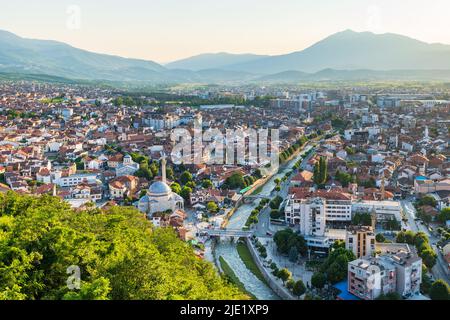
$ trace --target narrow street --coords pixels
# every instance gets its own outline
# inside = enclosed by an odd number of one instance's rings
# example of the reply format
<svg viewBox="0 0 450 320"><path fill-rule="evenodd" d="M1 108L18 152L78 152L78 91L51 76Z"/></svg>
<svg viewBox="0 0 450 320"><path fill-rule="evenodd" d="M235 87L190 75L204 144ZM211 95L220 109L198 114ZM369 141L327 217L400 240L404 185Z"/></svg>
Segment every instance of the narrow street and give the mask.
<svg viewBox="0 0 450 320"><path fill-rule="evenodd" d="M424 232L428 237L430 241L431 246L437 255L437 261L435 265L432 269L432 273L435 279L442 279L446 281L450 286L450 281L449 276L445 273L446 264L439 249L437 248L436 244L439 239L432 233L428 229L425 225L416 221L417 215L416 209L411 201L407 200L403 200L401 203L408 221L407 226L407 230L410 230L414 232Z"/></svg>

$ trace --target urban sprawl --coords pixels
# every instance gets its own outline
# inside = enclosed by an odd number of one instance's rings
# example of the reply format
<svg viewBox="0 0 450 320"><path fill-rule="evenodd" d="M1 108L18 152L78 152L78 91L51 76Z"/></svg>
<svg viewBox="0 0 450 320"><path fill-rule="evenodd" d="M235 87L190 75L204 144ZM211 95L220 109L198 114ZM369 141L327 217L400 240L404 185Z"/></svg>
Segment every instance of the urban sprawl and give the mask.
<svg viewBox="0 0 450 320"><path fill-rule="evenodd" d="M136 207L156 228L173 228L180 239L190 244L198 257L212 262L216 267L255 299L328 299L351 300L402 299L427 300L450 278L450 169L449 155L450 101L448 90L431 86L418 87L360 85L322 89L269 86L173 88L157 93L137 93L104 87L20 81L0 82L0 192L35 196L50 195L61 198L76 211L95 207L102 210L118 206ZM172 138L172 130L182 128L192 132L197 123L202 125L204 142L237 143L210 132L231 130L278 129L279 166L271 169L270 164L247 158L242 161L218 163L210 162L215 152L209 148L200 151L201 163L178 163L171 158L175 142ZM249 138L241 142L250 149Z"/></svg>

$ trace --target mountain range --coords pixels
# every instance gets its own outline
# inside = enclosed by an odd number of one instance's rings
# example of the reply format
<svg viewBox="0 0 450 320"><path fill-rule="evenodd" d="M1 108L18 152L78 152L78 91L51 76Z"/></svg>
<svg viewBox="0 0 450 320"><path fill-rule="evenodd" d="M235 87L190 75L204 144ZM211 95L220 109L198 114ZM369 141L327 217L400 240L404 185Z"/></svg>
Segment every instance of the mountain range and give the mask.
<svg viewBox="0 0 450 320"><path fill-rule="evenodd" d="M405 36L394 34L376 34L369 32L356 32L348 30L334 34L301 51L281 55L269 56L250 54L231 54L227 53L203 54L169 63L164 66L152 61L125 58L117 56L95 53L73 47L58 41L26 39L9 32L0 30L0 72L7 74L37 74L79 80L103 80L128 82L175 83L187 82L208 83L237 82L288 82L330 80L369 80L373 79L426 80L450 80L450 45L425 43Z"/></svg>

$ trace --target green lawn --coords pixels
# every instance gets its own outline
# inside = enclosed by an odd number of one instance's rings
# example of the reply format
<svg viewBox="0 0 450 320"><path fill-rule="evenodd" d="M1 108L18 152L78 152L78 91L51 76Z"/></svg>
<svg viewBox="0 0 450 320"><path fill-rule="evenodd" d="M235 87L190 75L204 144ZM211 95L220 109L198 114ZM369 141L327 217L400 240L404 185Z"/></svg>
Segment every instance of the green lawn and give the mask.
<svg viewBox="0 0 450 320"><path fill-rule="evenodd" d="M256 300L256 297L252 294L246 290L245 286L243 284L235 274L231 267L228 264L222 256L220 256L219 259L220 264L223 271L226 276L230 279L232 283L242 291L251 297L251 299Z"/></svg>
<svg viewBox="0 0 450 320"><path fill-rule="evenodd" d="M246 244L241 242L240 241L237 245L237 250L239 255L241 259L249 270L261 281L268 286L269 286L267 282L264 278L261 272L258 268Z"/></svg>

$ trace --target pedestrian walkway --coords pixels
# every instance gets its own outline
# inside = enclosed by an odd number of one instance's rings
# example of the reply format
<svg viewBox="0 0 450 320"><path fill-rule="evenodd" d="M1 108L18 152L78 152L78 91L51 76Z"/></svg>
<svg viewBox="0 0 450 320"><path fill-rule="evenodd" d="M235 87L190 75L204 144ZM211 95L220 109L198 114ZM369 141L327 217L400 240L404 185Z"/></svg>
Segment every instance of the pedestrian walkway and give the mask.
<svg viewBox="0 0 450 320"><path fill-rule="evenodd" d="M279 269L286 268L292 273L292 276L295 281L302 280L306 286L307 284L311 284L311 278L313 274L311 271L307 271L304 264L294 263L289 261L288 257L281 256L277 251L276 246L272 239L266 238L259 238L259 241L266 247L267 251L267 255L268 255L266 260L271 260L277 265ZM281 283L283 281L279 280Z"/></svg>

